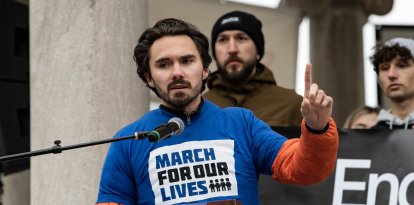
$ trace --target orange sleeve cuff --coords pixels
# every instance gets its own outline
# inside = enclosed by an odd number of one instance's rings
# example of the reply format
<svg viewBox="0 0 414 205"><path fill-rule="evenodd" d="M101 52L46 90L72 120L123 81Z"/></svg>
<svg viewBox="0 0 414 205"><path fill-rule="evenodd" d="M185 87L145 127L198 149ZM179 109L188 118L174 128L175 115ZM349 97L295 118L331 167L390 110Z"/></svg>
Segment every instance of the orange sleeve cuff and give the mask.
<svg viewBox="0 0 414 205"><path fill-rule="evenodd" d="M282 146L277 156L272 165L272 178L283 183L307 185L317 183L323 181L333 172L337 157L337 153L339 144L338 133L336 125L333 119L329 118L329 128L325 133L317 134L310 132L305 126L305 122L302 120L301 127L301 137L299 138L287 140Z"/></svg>

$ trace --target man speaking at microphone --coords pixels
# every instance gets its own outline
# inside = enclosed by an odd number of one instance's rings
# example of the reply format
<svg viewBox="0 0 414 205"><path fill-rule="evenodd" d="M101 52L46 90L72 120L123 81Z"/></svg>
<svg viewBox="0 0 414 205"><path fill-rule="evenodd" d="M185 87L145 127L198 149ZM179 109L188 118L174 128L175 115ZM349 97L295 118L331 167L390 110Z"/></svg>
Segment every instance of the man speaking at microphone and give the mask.
<svg viewBox="0 0 414 205"><path fill-rule="evenodd" d="M274 131L250 111L243 108L222 108L201 97L209 71L208 67L211 62L208 39L194 26L181 20L169 18L158 21L154 26L146 30L140 37L134 51L134 59L137 65L137 74L162 100L160 108L149 112L136 121L120 130L114 137L128 136L136 132L149 132L152 138L160 132L163 138L170 134L161 125L169 126L173 136L160 141L154 140L129 140L112 143L108 151L103 167L97 203L101 205L118 204L132 205L139 204L167 204L200 203L215 201L237 200L243 204L259 204L258 185L258 177L260 173L272 175L273 179L284 183L306 185L321 182L331 174L334 168L338 146L338 135L336 126L331 117L333 100L321 90L311 80L311 66L307 65L305 77L305 91L301 109L303 119L301 128L302 134L300 138L289 140ZM178 118L184 121L185 129L180 131L180 125L166 124L172 118Z"/></svg>

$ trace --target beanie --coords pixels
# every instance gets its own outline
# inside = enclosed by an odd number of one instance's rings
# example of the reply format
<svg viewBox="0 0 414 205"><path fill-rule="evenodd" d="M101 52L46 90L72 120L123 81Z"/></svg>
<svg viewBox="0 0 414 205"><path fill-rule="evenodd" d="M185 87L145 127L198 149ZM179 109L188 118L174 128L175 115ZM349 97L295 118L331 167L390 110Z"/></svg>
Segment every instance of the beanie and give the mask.
<svg viewBox="0 0 414 205"><path fill-rule="evenodd" d="M264 37L261 29L262 25L261 21L254 16L248 13L240 11L233 11L222 16L217 20L213 27L211 36L212 50L213 55L215 58L215 43L220 32L227 30L241 30L247 33L254 42L258 53L261 57L257 60L260 61L264 54Z"/></svg>
<svg viewBox="0 0 414 205"><path fill-rule="evenodd" d="M385 43L386 46L392 46L396 44L399 44L399 46L407 48L409 50L410 50L412 58L414 58L414 41L413 39L405 38L397 37L399 38L394 38L386 42Z"/></svg>

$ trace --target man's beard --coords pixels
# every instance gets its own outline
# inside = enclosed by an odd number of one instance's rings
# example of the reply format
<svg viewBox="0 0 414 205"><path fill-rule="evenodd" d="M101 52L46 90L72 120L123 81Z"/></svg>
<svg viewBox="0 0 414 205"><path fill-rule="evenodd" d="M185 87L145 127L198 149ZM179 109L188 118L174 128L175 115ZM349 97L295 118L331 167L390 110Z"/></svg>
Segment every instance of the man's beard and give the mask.
<svg viewBox="0 0 414 205"><path fill-rule="evenodd" d="M183 108L192 102L201 92L203 82L201 78L200 83L193 88L192 89L191 83L182 79L178 79L171 82L167 87L167 91L162 90L158 85L154 83L156 95L162 99L164 101L175 108ZM172 87L176 85L176 84L180 84L184 85L192 91L190 93L178 92L175 93L173 97L168 94Z"/></svg>
<svg viewBox="0 0 414 205"><path fill-rule="evenodd" d="M216 63L218 70L218 72L222 77L224 81L233 84L240 84L244 83L249 80L255 67L256 67L256 60L252 59L245 61L237 57L231 57L225 61L224 65L220 65L218 62ZM242 68L239 72L235 71L231 73L227 72L226 66L231 60L236 60L240 63L242 64Z"/></svg>

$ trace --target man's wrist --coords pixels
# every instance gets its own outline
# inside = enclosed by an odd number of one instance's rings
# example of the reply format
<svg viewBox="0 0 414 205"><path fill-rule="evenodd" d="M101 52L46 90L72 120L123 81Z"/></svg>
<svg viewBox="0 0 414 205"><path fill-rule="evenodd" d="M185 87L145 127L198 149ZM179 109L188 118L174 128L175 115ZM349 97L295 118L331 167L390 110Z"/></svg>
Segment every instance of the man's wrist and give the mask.
<svg viewBox="0 0 414 205"><path fill-rule="evenodd" d="M315 134L322 134L326 132L329 128L329 121L324 128L319 130L315 129L313 129L310 127L305 123L305 125L308 130L309 131Z"/></svg>

